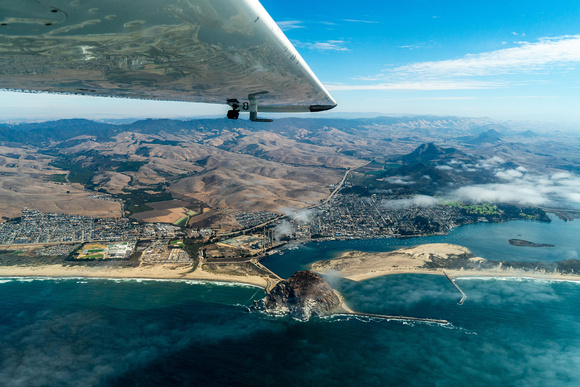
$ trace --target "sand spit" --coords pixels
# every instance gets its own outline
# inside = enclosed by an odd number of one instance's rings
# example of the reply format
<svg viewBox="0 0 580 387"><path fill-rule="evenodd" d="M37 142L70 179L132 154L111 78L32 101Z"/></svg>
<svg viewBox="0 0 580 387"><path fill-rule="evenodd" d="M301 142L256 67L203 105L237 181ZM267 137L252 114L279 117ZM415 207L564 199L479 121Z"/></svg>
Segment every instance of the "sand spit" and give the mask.
<svg viewBox="0 0 580 387"><path fill-rule="evenodd" d="M563 274L556 272L548 272L541 270L536 271L507 268L500 265L492 269L466 269L462 267L452 268L445 264L454 260L461 259L473 266L486 261L484 258L474 257L470 250L461 246L444 243L438 244L427 244L409 248L400 249L392 252L376 253L369 253L357 251L348 252L334 259L316 262L311 265L311 270L323 275L333 273L349 280L359 281L392 274L434 274L443 275L443 270L452 278L481 276L488 277L519 277L558 280L580 281L580 275ZM435 259L441 264L438 268L432 264Z"/></svg>

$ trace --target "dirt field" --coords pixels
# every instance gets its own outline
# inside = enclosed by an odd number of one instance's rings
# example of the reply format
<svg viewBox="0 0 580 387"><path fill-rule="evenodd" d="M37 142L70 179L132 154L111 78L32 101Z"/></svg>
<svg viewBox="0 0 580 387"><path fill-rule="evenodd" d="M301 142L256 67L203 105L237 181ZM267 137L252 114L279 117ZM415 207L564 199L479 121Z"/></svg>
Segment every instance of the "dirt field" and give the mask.
<svg viewBox="0 0 580 387"><path fill-rule="evenodd" d="M52 212L100 217L121 217L121 205L117 202L92 199L88 197L94 193L87 192L74 185L49 182L31 175L10 176L0 175L0 217L10 218L19 217L24 208L33 209L45 212ZM0 218L0 222L6 220Z"/></svg>
<svg viewBox="0 0 580 387"><path fill-rule="evenodd" d="M147 203L145 204L155 210L136 213L131 217L137 220L147 222L152 222L169 223L173 224L184 217L186 222L187 222L188 217L197 215L197 211L194 211L186 207L191 207L196 206L196 203L182 200L173 200L169 201Z"/></svg>
<svg viewBox="0 0 580 387"><path fill-rule="evenodd" d="M50 181L56 175L60 175L58 180L65 181L66 173L49 165L52 159L50 156L42 155L31 149L21 148L11 148L0 146L0 223L7 218L19 217L24 208L34 209L40 211L103 217L121 217L121 206L118 202L90 199L89 196L95 194L83 190L80 185Z"/></svg>

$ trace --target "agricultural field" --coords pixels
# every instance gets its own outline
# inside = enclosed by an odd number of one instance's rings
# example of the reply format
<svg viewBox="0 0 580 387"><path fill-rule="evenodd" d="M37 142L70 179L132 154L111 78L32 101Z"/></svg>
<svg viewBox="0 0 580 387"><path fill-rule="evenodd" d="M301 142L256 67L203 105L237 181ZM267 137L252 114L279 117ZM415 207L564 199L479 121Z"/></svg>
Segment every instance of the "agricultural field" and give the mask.
<svg viewBox="0 0 580 387"><path fill-rule="evenodd" d="M150 210L132 214L132 218L140 221L154 223L156 222L174 224L173 225L181 227L186 227L191 217L195 216L203 212L203 205L195 201L173 200L166 200L168 201L146 203L146 205Z"/></svg>

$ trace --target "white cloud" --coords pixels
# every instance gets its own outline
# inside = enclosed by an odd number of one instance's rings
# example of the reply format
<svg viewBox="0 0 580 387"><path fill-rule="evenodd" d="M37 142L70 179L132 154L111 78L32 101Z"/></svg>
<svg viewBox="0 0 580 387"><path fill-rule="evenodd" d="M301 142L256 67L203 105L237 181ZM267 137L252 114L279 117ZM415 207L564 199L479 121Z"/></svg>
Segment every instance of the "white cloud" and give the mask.
<svg viewBox="0 0 580 387"><path fill-rule="evenodd" d="M300 47L313 50L326 51L351 51L345 46L346 42L343 40L331 40L319 42L305 42L297 41L293 40L292 42L296 47Z"/></svg>
<svg viewBox="0 0 580 387"><path fill-rule="evenodd" d="M441 165L434 167L439 170L449 171L454 169L454 168L448 165Z"/></svg>
<svg viewBox="0 0 580 387"><path fill-rule="evenodd" d="M365 20L347 19L343 19L343 21L348 22L357 23L374 24L379 24L379 22L375 21Z"/></svg>
<svg viewBox="0 0 580 387"><path fill-rule="evenodd" d="M535 43L521 42L519 47L508 48L479 54L469 54L460 59L423 62L399 67L385 72L390 75L395 74L401 76L445 77L470 76L481 76L531 72L550 68L568 66L580 62L580 35L574 35L551 38L544 38ZM387 74L383 74L379 77L384 78Z"/></svg>
<svg viewBox="0 0 580 387"><path fill-rule="evenodd" d="M412 185L416 183L409 178L410 177L404 176L394 176L392 177L388 177L383 179L383 181L385 181L391 184L400 185Z"/></svg>
<svg viewBox="0 0 580 387"><path fill-rule="evenodd" d="M498 156L494 156L494 157L485 160L477 164L477 167L481 168L488 169L494 168L501 164L505 163L505 160Z"/></svg>
<svg viewBox="0 0 580 387"><path fill-rule="evenodd" d="M524 174L520 171L513 169L509 170L501 171L498 171L496 174L497 177L503 180L511 181L522 177Z"/></svg>
<svg viewBox="0 0 580 387"><path fill-rule="evenodd" d="M344 41L340 40L328 40L330 41L322 42L318 42L310 44L309 49L321 50L345 51L346 51L350 50L346 47L344 47Z"/></svg>
<svg viewBox="0 0 580 387"><path fill-rule="evenodd" d="M294 221L301 224L306 224L310 223L315 216L316 216L317 212L316 210L308 210L292 208L282 208L281 210L285 215L289 217Z"/></svg>
<svg viewBox="0 0 580 387"><path fill-rule="evenodd" d="M394 210L397 209L404 209L415 206L418 207L431 207L436 205L439 203L439 199L430 196L422 195L417 195L413 197L408 199L389 200L385 200L381 205L385 208Z"/></svg>
<svg viewBox="0 0 580 387"><path fill-rule="evenodd" d="M487 185L477 185L462 187L451 194L452 199L467 202L481 202L494 203L501 202L516 203L528 205L543 205L549 200L539 192L535 190L533 186L520 185L516 184L489 184Z"/></svg>
<svg viewBox="0 0 580 387"><path fill-rule="evenodd" d="M568 172L559 172L554 174L549 178L552 180L559 180L570 179L572 176L572 174Z"/></svg>
<svg viewBox="0 0 580 387"><path fill-rule="evenodd" d="M472 90L506 88L516 85L512 82L484 79L475 79L476 77L497 76L512 74L529 74L554 70L569 71L576 68L580 60L580 35L569 35L551 38L543 38L534 43L526 42L514 42L518 46L477 54L469 54L457 59L421 62L383 70L380 74L373 76L357 77L353 80L374 83L359 85L330 84L327 88L334 91L376 90L413 90L418 91L441 90ZM401 46L401 48L413 49L417 46Z"/></svg>
<svg viewBox="0 0 580 387"><path fill-rule="evenodd" d="M421 48L421 45L414 44L416 45L407 45L399 46L399 48L411 50L413 50Z"/></svg>
<svg viewBox="0 0 580 387"><path fill-rule="evenodd" d="M291 236L296 230L294 226L290 223L288 221L284 220L273 229L274 237L276 240L280 240L282 236Z"/></svg>
<svg viewBox="0 0 580 387"><path fill-rule="evenodd" d="M437 46L436 42L430 41L426 41L424 42L416 42L412 44L409 44L398 46L398 48L410 50L412 50L424 48L433 48Z"/></svg>
<svg viewBox="0 0 580 387"><path fill-rule="evenodd" d="M567 202L580 203L580 177L570 173L557 173L551 176L524 174L520 171L515 170L497 171L496 176L500 177L507 181L506 183L485 184L462 187L445 196L447 200L458 200L468 202L504 202L538 206Z"/></svg>
<svg viewBox="0 0 580 387"><path fill-rule="evenodd" d="M292 20L288 21L283 21L277 22L277 24L282 31L286 31L294 29L305 28L302 21L295 20Z"/></svg>

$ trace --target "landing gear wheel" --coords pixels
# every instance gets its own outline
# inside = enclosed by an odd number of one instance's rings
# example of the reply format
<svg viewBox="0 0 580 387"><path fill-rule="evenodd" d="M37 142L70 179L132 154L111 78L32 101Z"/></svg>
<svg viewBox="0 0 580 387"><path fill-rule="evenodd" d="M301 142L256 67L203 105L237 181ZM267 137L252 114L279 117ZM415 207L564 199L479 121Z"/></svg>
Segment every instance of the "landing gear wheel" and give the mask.
<svg viewBox="0 0 580 387"><path fill-rule="evenodd" d="M239 110L229 110L227 113L227 117L228 119L232 119L237 120L239 117Z"/></svg>

